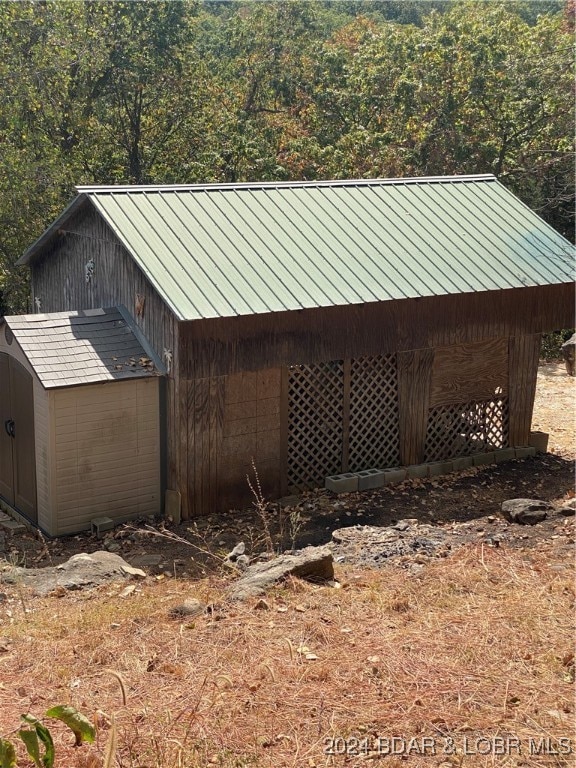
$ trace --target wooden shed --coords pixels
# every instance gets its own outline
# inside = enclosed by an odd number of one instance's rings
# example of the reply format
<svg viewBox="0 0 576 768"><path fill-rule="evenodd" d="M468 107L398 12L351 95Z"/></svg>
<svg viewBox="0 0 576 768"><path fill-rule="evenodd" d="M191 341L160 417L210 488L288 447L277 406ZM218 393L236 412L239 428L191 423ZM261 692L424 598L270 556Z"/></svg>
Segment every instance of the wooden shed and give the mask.
<svg viewBox="0 0 576 768"><path fill-rule="evenodd" d="M102 517L117 523L143 515L157 515L162 508L160 397L162 367L145 343L141 343L128 315L122 308L5 317L0 329L0 494L7 503L52 537L88 529Z"/></svg>
<svg viewBox="0 0 576 768"><path fill-rule="evenodd" d="M327 475L376 467L404 466L528 443L541 333L574 324L573 247L490 175L430 178L192 186L78 187L78 196L20 260L32 269L33 300L40 312L55 312L124 305L167 369L166 446L166 486L181 493L183 518L237 507L251 500L246 478L255 463L267 498L322 485Z"/></svg>

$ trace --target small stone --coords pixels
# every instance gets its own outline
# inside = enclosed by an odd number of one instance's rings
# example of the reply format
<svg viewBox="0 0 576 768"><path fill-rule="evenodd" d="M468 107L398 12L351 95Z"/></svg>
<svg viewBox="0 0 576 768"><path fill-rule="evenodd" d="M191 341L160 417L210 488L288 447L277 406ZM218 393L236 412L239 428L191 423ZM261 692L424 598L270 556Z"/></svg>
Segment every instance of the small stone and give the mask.
<svg viewBox="0 0 576 768"><path fill-rule="evenodd" d="M559 509L558 508L558 513L566 517L573 516L576 514L576 497L567 502L563 503Z"/></svg>
<svg viewBox="0 0 576 768"><path fill-rule="evenodd" d="M118 552L121 548L121 544L113 538L105 538L103 544L104 548L109 552Z"/></svg>
<svg viewBox="0 0 576 768"><path fill-rule="evenodd" d="M146 579L146 573L142 570L129 565L121 565L121 571L127 575L133 578L140 579Z"/></svg>
<svg viewBox="0 0 576 768"><path fill-rule="evenodd" d="M270 606L268 602L262 598L257 601L257 602L254 607L255 610L270 610Z"/></svg>
<svg viewBox="0 0 576 768"><path fill-rule="evenodd" d="M183 604L171 608L169 612L173 618L182 617L191 617L199 615L205 612L207 605L194 598L187 598Z"/></svg>
<svg viewBox="0 0 576 768"><path fill-rule="evenodd" d="M250 564L250 560L248 556L244 554L240 554L236 560L236 564L240 570L244 571L248 568Z"/></svg>
<svg viewBox="0 0 576 768"><path fill-rule="evenodd" d="M554 507L551 503L539 500L518 498L504 501L501 508L504 515L509 521L523 525L534 525L545 520L549 511L553 511Z"/></svg>
<svg viewBox="0 0 576 768"><path fill-rule="evenodd" d="M227 556L227 560L236 561L239 556L244 555L245 551L245 543L240 541Z"/></svg>

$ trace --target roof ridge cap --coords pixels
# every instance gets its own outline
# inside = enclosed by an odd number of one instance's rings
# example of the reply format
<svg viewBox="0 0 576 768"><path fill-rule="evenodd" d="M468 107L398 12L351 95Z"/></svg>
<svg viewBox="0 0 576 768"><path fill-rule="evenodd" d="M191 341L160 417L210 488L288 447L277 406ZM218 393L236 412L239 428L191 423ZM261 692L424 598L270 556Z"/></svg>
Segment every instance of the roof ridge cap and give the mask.
<svg viewBox="0 0 576 768"><path fill-rule="evenodd" d="M136 185L79 185L74 187L79 195L106 193L186 192L202 192L270 189L343 187L375 186L415 184L452 183L488 181L498 181L493 174L471 174L468 175L432 176L361 179L306 180L292 181L272 181L228 183L192 184L158 184Z"/></svg>

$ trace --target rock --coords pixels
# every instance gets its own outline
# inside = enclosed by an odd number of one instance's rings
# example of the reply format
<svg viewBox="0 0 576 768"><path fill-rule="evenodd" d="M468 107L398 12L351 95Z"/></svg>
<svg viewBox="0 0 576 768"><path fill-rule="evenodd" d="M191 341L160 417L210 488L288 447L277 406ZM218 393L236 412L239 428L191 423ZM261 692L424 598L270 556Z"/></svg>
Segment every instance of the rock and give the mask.
<svg viewBox="0 0 576 768"><path fill-rule="evenodd" d="M239 542L227 556L227 559L233 562L235 562L240 556L244 555L245 551L245 546L244 542Z"/></svg>
<svg viewBox="0 0 576 768"><path fill-rule="evenodd" d="M576 514L576 498L573 498L568 501L562 504L558 510L558 513L566 517L573 516Z"/></svg>
<svg viewBox="0 0 576 768"><path fill-rule="evenodd" d="M545 520L549 512L554 511L554 505L548 502L539 500L518 498L507 500L503 502L501 507L503 515L511 522L526 525L534 525Z"/></svg>
<svg viewBox="0 0 576 768"><path fill-rule="evenodd" d="M257 563L249 567L244 574L232 587L229 594L231 600L243 600L250 597L262 595L266 589L290 575L316 582L330 581L334 579L333 560L332 552L326 547L308 547L294 554L284 554L264 563Z"/></svg>
<svg viewBox="0 0 576 768"><path fill-rule="evenodd" d="M257 610L270 610L270 606L268 602L262 598L255 604L254 609Z"/></svg>
<svg viewBox="0 0 576 768"><path fill-rule="evenodd" d="M121 568L122 572L131 577L139 579L145 579L147 574L142 570L138 568L128 565L122 565Z"/></svg>
<svg viewBox="0 0 576 768"><path fill-rule="evenodd" d="M131 575L130 570L139 571L133 568L121 557L114 553L103 551L98 551L90 554L84 553L76 554L64 563L55 567L48 567L35 569L20 567L12 567L0 573L0 582L9 583L21 583L32 587L35 593L39 595L45 595L51 592L57 592L60 587L69 590L77 590L98 585L107 581L125 579Z"/></svg>
<svg viewBox="0 0 576 768"><path fill-rule="evenodd" d="M250 560L248 556L244 554L242 554L237 557L236 562L237 567L244 571L248 568L250 564Z"/></svg>
<svg viewBox="0 0 576 768"><path fill-rule="evenodd" d="M130 564L135 567L141 568L146 567L158 567L162 560L162 556L157 554L144 554L142 555L136 555L130 557Z"/></svg>
<svg viewBox="0 0 576 768"><path fill-rule="evenodd" d="M207 606L199 600L195 598L189 598L185 600L183 604L171 608L169 613L174 618L185 617L189 618L203 614L206 610Z"/></svg>
<svg viewBox="0 0 576 768"><path fill-rule="evenodd" d="M560 350L565 363L566 370L569 376L576 376L576 332L561 346Z"/></svg>
<svg viewBox="0 0 576 768"><path fill-rule="evenodd" d="M103 544L103 545L108 552L116 552L121 550L121 544L113 538L105 538Z"/></svg>

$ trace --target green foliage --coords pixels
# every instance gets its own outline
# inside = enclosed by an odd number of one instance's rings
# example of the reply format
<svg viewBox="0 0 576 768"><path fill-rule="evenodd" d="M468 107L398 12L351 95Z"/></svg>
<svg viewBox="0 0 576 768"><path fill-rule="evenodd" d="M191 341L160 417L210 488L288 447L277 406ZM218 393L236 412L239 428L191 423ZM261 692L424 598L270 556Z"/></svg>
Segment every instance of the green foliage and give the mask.
<svg viewBox="0 0 576 768"><path fill-rule="evenodd" d="M29 310L27 271L14 269L14 263L73 196L75 184L116 183L174 183L422 175L492 172L563 234L573 238L574 189L572 160L574 148L572 15L556 2L412 2L407 0L338 2L182 2L46 3L28 1L0 4L0 140L2 147L0 179L0 313Z"/></svg>
<svg viewBox="0 0 576 768"><path fill-rule="evenodd" d="M0 768L16 768L16 754L15 749L12 743L6 740L0 739Z"/></svg>
<svg viewBox="0 0 576 768"><path fill-rule="evenodd" d="M24 744L27 752L37 768L53 768L55 764L55 751L52 735L48 727L37 718L29 713L20 717L29 727L22 728L18 731L18 735ZM76 747L85 742L95 742L95 729L88 719L74 708L70 706L59 705L47 711L45 717L57 719L66 724L74 733ZM0 768L17 768L16 752L13 744L9 741L0 738Z"/></svg>
<svg viewBox="0 0 576 768"><path fill-rule="evenodd" d="M574 332L574 329L568 329L566 330L556 331L543 335L542 340L540 358L549 361L553 361L561 359L562 357L560 350L561 345L570 338Z"/></svg>
<svg viewBox="0 0 576 768"><path fill-rule="evenodd" d="M57 719L66 724L74 732L76 746L80 746L83 741L93 743L95 739L95 729L88 719L74 708L69 706L58 705L48 710L45 714L46 717Z"/></svg>

